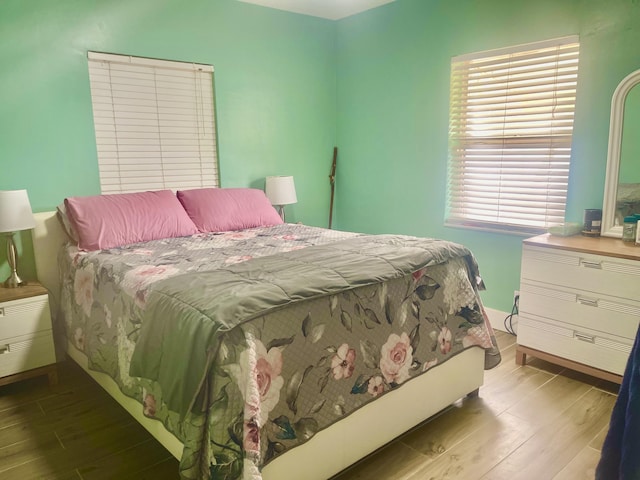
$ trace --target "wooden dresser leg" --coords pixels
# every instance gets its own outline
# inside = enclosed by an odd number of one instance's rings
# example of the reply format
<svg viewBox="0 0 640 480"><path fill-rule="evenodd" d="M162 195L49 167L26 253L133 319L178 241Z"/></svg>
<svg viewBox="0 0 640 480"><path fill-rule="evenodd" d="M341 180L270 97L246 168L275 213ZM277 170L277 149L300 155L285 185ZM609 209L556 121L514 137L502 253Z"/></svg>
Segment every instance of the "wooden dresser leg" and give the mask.
<svg viewBox="0 0 640 480"><path fill-rule="evenodd" d="M48 377L49 385L52 386L56 385L58 382L58 378L57 369L54 365L49 371L47 375L48 375Z"/></svg>
<svg viewBox="0 0 640 480"><path fill-rule="evenodd" d="M521 365L525 365L526 361L526 353L525 353L521 351L516 347L515 360L516 364Z"/></svg>

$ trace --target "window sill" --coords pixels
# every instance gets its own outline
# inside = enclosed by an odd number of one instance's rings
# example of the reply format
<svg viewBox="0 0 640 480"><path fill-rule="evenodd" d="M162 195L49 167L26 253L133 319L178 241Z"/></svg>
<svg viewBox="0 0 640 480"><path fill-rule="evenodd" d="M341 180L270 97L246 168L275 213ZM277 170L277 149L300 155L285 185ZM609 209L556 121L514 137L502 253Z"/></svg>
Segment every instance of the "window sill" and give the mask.
<svg viewBox="0 0 640 480"><path fill-rule="evenodd" d="M444 224L445 227L488 232L519 236L525 238L542 234L547 232L547 229L540 227L526 227L514 225L488 224L490 223L473 222L471 221L467 222L453 221L447 220Z"/></svg>

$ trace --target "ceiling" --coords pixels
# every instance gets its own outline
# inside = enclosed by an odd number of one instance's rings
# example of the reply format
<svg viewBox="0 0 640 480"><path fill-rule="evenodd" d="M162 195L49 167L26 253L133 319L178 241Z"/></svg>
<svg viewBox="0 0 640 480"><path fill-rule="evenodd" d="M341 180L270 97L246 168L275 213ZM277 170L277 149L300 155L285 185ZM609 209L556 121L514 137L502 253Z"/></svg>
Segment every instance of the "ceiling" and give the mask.
<svg viewBox="0 0 640 480"><path fill-rule="evenodd" d="M251 3L267 7L313 16L336 20L395 1L396 0L239 0L247 3Z"/></svg>

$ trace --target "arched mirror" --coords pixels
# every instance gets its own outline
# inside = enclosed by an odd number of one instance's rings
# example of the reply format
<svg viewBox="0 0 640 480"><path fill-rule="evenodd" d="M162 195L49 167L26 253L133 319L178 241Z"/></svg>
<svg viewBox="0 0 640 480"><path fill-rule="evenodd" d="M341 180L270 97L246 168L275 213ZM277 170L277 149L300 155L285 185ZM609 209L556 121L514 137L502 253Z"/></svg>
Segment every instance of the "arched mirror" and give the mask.
<svg viewBox="0 0 640 480"><path fill-rule="evenodd" d="M614 237L622 237L622 224L624 216L640 212L640 136L638 132L640 128L640 76L640 69L626 76L615 90L612 101L609 140L603 207L602 228L602 235Z"/></svg>

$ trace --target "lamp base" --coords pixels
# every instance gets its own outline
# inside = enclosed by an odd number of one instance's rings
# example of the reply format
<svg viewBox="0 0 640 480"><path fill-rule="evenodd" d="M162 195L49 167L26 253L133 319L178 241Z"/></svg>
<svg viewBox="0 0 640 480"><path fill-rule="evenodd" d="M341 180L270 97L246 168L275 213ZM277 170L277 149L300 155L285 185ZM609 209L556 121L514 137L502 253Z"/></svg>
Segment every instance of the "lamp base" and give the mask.
<svg viewBox="0 0 640 480"><path fill-rule="evenodd" d="M3 284L4 288L14 288L19 287L24 285L25 283L17 274L14 270Z"/></svg>
<svg viewBox="0 0 640 480"><path fill-rule="evenodd" d="M22 286L24 283L17 273L17 253L15 245L13 239L13 232L9 232L7 235L7 258L11 273L7 280L2 285L6 288L14 288Z"/></svg>

